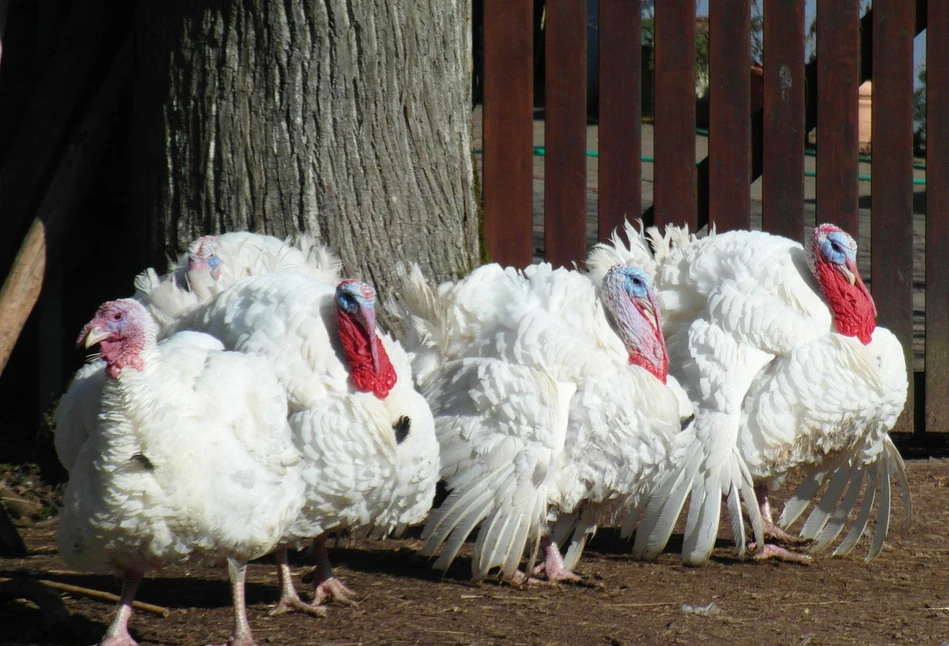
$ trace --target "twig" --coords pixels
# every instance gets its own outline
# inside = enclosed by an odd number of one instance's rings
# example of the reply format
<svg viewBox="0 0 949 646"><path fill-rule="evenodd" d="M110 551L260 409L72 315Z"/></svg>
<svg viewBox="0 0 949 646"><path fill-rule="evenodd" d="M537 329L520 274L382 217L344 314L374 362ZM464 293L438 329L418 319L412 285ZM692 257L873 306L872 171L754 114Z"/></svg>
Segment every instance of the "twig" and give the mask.
<svg viewBox="0 0 949 646"><path fill-rule="evenodd" d="M681 605L677 602L652 602L650 603L631 603L609 604L604 604L608 607L615 608L628 608L649 607L670 606Z"/></svg>
<svg viewBox="0 0 949 646"><path fill-rule="evenodd" d="M121 598L114 594L89 588L67 584L49 580L37 579L38 582L51 588L74 594L86 596L91 598L113 602L118 602ZM139 601L133 601L131 606L135 609L151 613L164 618L168 616L169 610L163 607ZM0 583L11 580L9 579L0 577Z"/></svg>

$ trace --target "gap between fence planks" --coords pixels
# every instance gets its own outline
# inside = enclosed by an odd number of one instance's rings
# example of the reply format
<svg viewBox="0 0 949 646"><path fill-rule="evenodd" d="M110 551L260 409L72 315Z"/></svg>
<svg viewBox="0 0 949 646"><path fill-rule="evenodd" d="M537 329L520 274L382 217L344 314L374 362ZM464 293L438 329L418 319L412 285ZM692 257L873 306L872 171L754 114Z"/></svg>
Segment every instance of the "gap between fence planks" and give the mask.
<svg viewBox="0 0 949 646"><path fill-rule="evenodd" d="M707 155L696 167L698 192L697 197L697 216L696 230L708 225L709 211L708 193L709 189L710 160ZM805 103L805 124L804 129L807 133L817 125L817 93L818 61L814 60L805 65L804 82L808 92L808 97ZM762 175L762 161L761 156L763 136L763 126L764 110L756 109L751 116L752 170L750 178L752 182ZM867 55L871 48L873 14L871 9L859 20L859 29L861 34L862 60L858 75L858 84L870 79L871 67L868 63L871 57ZM915 36L927 28L928 16L926 0L916 0ZM655 203L643 212L642 219L647 222L653 221L655 214Z"/></svg>
<svg viewBox="0 0 949 646"><path fill-rule="evenodd" d="M39 297L45 273L47 258L55 249L77 205L87 189L111 135L112 117L119 106L122 91L131 72L132 56L132 38L130 33L116 55L106 80L89 106L80 125L73 134L17 255L12 268L0 291L0 319L5 323L0 328L0 375L4 370L18 338Z"/></svg>

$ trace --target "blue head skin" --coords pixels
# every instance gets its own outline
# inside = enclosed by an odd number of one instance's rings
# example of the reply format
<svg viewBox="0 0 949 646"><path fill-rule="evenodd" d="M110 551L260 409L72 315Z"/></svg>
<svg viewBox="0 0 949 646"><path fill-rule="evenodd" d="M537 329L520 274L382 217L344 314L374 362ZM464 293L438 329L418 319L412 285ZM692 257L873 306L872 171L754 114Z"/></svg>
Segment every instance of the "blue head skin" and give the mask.
<svg viewBox="0 0 949 646"><path fill-rule="evenodd" d="M821 244L821 254L828 262L833 263L836 267L847 279L850 284L854 284L858 274L856 264L856 244L853 238L842 230L828 230L825 235Z"/></svg>
<svg viewBox="0 0 949 646"><path fill-rule="evenodd" d="M337 287L335 294L335 301L338 313L349 317L360 325L364 330L369 340L370 350L374 369L378 373L380 366L377 336L375 332L376 324L376 318L374 306L376 298L376 293L373 287L361 281L353 279L343 280Z"/></svg>
<svg viewBox="0 0 949 646"><path fill-rule="evenodd" d="M647 276L642 270L626 265L616 265L609 270L603 280L602 299L611 324L625 345L631 363L645 368L665 384L668 371L668 356L662 332L658 301Z"/></svg>
<svg viewBox="0 0 949 646"><path fill-rule="evenodd" d="M859 338L865 344L870 342L876 325L877 311L871 295L860 277L857 261L857 243L849 234L833 224L822 224L815 229L807 257L809 267L820 285L827 303L833 314L835 327L842 334Z"/></svg>

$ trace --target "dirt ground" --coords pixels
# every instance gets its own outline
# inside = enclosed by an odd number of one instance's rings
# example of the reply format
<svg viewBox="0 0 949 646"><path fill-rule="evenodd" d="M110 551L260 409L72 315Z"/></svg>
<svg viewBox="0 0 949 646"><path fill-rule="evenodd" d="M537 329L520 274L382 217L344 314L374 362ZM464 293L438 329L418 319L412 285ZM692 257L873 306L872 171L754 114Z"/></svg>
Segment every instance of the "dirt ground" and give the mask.
<svg viewBox="0 0 949 646"><path fill-rule="evenodd" d="M908 461L915 517L910 532L894 519L886 546L875 562L865 564L866 538L855 555L841 558L820 557L811 565L739 562L728 541L722 540L710 564L692 569L678 565L676 538L657 563L635 562L628 557L629 543L607 528L593 539L577 569L587 585L519 588L494 583L472 584L466 581L470 560L460 557L445 578L431 570L419 555L420 540L342 541L329 551L339 577L363 598L357 608L328 605L325 619L297 615L267 616L277 596L275 571L266 560L250 567L247 592L250 618L258 644L489 646L510 645L773 644L777 645L902 644L949 645L949 506L949 460ZM232 620L229 589L224 568L185 567L168 569L145 580L137 599L168 608L165 619L139 610L132 616L131 631L141 644L216 644L228 639ZM43 631L40 609L27 600L0 604L0 644L96 644L112 617L112 604L79 596L63 595L70 623ZM118 582L110 577L69 572L55 553L55 520L21 526L30 553L25 559L0 559L0 578L19 574L118 593ZM689 614L683 606L705 607L714 602L712 614ZM294 560L297 575L307 570L307 558L299 553Z"/></svg>

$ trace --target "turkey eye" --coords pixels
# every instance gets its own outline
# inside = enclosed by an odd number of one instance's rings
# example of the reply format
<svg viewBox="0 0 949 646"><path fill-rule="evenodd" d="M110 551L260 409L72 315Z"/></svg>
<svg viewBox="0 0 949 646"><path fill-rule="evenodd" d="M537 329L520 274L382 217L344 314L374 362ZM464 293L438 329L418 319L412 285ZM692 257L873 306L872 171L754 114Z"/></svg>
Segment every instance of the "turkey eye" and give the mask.
<svg viewBox="0 0 949 646"><path fill-rule="evenodd" d="M117 312L112 315L113 320L118 321L122 320L123 316L122 312Z"/></svg>

